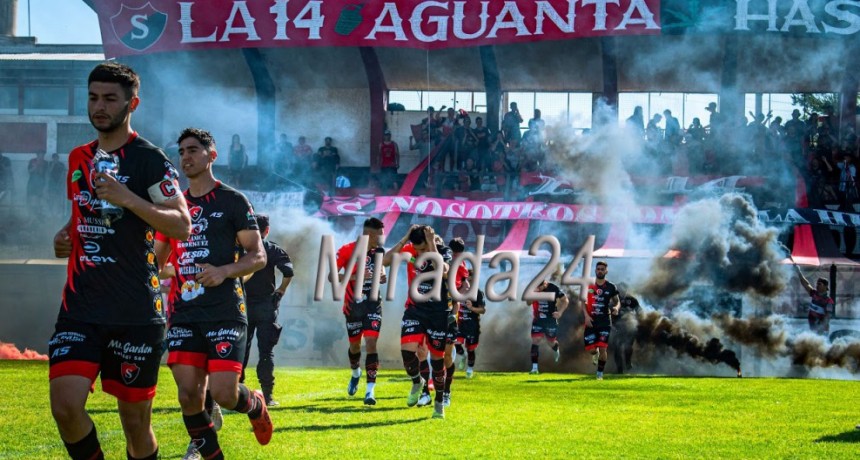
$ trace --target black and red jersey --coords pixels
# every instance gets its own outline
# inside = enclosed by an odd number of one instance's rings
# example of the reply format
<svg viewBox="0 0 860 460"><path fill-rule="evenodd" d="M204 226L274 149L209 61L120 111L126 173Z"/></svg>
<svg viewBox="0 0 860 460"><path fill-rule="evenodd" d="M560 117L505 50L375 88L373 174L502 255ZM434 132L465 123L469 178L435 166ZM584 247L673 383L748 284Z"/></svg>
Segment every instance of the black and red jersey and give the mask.
<svg viewBox="0 0 860 460"><path fill-rule="evenodd" d="M355 280L349 280L345 293L343 309L344 313L349 314L350 305L361 302L369 298L372 286L372 277L365 277L360 296L356 296L355 284ZM356 242L351 242L338 249L336 259L337 270L345 269L353 255L355 251ZM369 248L364 259L363 270L369 270L373 272L375 268L374 255L380 252L384 253L384 249L380 247L375 248ZM346 275L348 278L357 273L361 265L361 260L354 267L352 273Z"/></svg>
<svg viewBox="0 0 860 460"><path fill-rule="evenodd" d="M549 281L546 288L541 292L550 292L554 294L554 299L550 301L540 300L542 301L533 301L532 304L533 322L537 322L549 319L550 320L554 320L552 314L557 311L557 303L558 299L565 297L565 293L555 284Z"/></svg>
<svg viewBox="0 0 860 460"><path fill-rule="evenodd" d="M458 322L461 326L465 324L465 322L472 322L479 323L481 314L472 311L465 307L465 302L462 302L458 314ZM478 288L477 293L476 301L472 302L473 307L486 307L484 296L484 292Z"/></svg>
<svg viewBox="0 0 860 460"><path fill-rule="evenodd" d="M589 285L586 307L587 312L592 319L592 325L596 327L599 326L611 326L610 313L611 307L609 304L611 299L618 295L617 287L609 281L605 281L602 285L597 283Z"/></svg>
<svg viewBox="0 0 860 460"><path fill-rule="evenodd" d="M384 142L380 144L380 168L390 168L397 167L397 145L393 142Z"/></svg>
<svg viewBox="0 0 860 460"><path fill-rule="evenodd" d="M826 314L833 313L834 307L834 302L832 298L830 298L828 293L820 294L814 290L810 294L810 303L808 307L808 315L824 317Z"/></svg>
<svg viewBox="0 0 860 460"><path fill-rule="evenodd" d="M414 279L418 274L430 272L435 270L434 264L428 260L419 266L415 263L419 255L417 251L411 243L407 243L400 251L412 255L407 265L407 270L408 286L411 286ZM437 311L450 309L450 299L447 281L447 277L443 277L441 289L441 296L439 301L417 302L407 296L406 308L419 308ZM451 264L453 257L453 252L449 247L438 244L436 246L438 252L442 257L444 263ZM417 290L420 294L425 294L431 291L433 287L433 280L423 282L418 285Z"/></svg>
<svg viewBox="0 0 860 460"><path fill-rule="evenodd" d="M171 318L171 324L222 321L236 321L247 322L244 288L239 278L225 280L221 285L206 288L196 281L196 274L202 271L198 264L209 264L215 266L227 265L237 261L242 250L236 237L241 230L259 230L253 209L244 195L227 185L217 182L215 187L205 195L198 197L192 196L188 189L184 193L192 220L192 232L187 242L170 239L159 233L157 238L170 244L171 252L168 262L173 264L176 274L171 286L170 299L173 310Z"/></svg>
<svg viewBox="0 0 860 460"><path fill-rule="evenodd" d="M68 263L68 278L64 289L59 318L66 318L88 323L114 325L164 324L165 320L154 248L155 230L135 214L126 210L121 218L108 221L101 216L102 202L96 196L93 181L94 171L93 158L99 144L95 141L75 148L69 155L69 169L66 177L68 198L73 202L69 230L72 248ZM116 178L135 194L147 201L154 202L149 192L154 187L160 189L163 197L178 195L175 169L160 149L133 133L122 147L110 153L115 157L118 167Z"/></svg>

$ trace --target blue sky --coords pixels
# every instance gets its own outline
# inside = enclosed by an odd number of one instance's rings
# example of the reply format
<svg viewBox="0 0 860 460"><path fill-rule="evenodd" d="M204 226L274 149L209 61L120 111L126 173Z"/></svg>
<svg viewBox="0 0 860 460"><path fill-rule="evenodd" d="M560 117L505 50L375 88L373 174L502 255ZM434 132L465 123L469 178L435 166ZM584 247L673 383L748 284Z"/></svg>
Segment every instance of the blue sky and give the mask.
<svg viewBox="0 0 860 460"><path fill-rule="evenodd" d="M101 44L101 36L97 16L82 0L18 0L17 31L17 36L35 36L39 44ZM30 30L28 34L28 3L30 15Z"/></svg>

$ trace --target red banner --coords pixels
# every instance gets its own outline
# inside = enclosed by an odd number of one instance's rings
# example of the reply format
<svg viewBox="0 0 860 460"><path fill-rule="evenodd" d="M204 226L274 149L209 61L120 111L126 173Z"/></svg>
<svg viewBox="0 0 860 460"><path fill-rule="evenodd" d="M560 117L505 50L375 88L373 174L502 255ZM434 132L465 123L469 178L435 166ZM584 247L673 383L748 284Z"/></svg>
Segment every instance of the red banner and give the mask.
<svg viewBox="0 0 860 460"><path fill-rule="evenodd" d="M379 196L340 199L336 198L324 200L317 215L321 217L351 215L356 216L386 214L393 212L400 212L452 219L479 220L541 220L562 222L595 223L626 222L650 224L668 224L674 221L676 208L661 206L640 206L631 208L621 207L581 205L570 204L535 202L467 201L426 197L404 196Z"/></svg>
<svg viewBox="0 0 860 460"><path fill-rule="evenodd" d="M626 35L654 35L660 33L660 0L580 0L436 1L395 0L386 2L355 0L272 0L265 1L214 0L94 0L93 4L99 16L105 53L109 57L168 51L220 48L247 48L331 46L399 47L429 49L529 42L599 36Z"/></svg>

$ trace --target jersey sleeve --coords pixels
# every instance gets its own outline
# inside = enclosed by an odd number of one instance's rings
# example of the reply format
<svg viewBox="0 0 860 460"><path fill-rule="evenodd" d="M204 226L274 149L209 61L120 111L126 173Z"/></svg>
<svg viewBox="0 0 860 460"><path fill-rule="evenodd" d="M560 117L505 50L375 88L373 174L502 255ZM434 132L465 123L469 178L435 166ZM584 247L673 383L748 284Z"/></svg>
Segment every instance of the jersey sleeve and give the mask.
<svg viewBox="0 0 860 460"><path fill-rule="evenodd" d="M282 248L275 246L272 256L269 260L273 262L273 264L282 273L285 278L294 277L293 264L288 254Z"/></svg>
<svg viewBox="0 0 860 460"><path fill-rule="evenodd" d="M145 185L150 199L153 203L158 204L177 198L180 194L178 182L178 173L173 165L159 149L147 164L143 181Z"/></svg>
<svg viewBox="0 0 860 460"><path fill-rule="evenodd" d="M230 220L234 224L234 229L237 233L244 230L260 230L256 219L256 215L250 203L244 195L236 191L233 207L231 205Z"/></svg>

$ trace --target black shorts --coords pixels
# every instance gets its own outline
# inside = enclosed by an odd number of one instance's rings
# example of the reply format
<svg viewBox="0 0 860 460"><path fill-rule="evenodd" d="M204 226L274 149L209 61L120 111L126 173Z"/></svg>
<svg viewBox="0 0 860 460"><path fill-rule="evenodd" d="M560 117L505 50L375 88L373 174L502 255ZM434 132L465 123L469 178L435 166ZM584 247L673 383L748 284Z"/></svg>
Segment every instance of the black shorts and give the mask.
<svg viewBox="0 0 860 460"><path fill-rule="evenodd" d="M421 343L426 340L431 355L436 358L441 358L444 354L446 346L448 342L448 312L445 310L430 310L418 307L407 307L404 312L401 327L401 344L410 343Z"/></svg>
<svg viewBox="0 0 860 460"><path fill-rule="evenodd" d="M460 325L456 340L457 343L466 345L467 350L473 350L478 346L480 334L480 327L478 322L469 320L471 321L463 321Z"/></svg>
<svg viewBox="0 0 860 460"><path fill-rule="evenodd" d="M382 304L378 301L365 300L364 302L350 305L350 314L344 314L347 328L349 343L359 342L363 336L378 338L380 333L381 325Z"/></svg>
<svg viewBox="0 0 860 460"><path fill-rule="evenodd" d="M54 334L48 344L50 360L49 379L70 375L82 376L94 382L100 372L103 391L124 402L139 402L153 399L155 395L164 337L164 325L111 326L86 323L66 319L56 322Z"/></svg>
<svg viewBox="0 0 860 460"><path fill-rule="evenodd" d="M232 372L241 373L246 345L246 337L247 325L238 321L221 321L217 322L181 323L171 325L167 333L168 349L168 365L179 364L192 366L204 369L208 372Z"/></svg>
<svg viewBox="0 0 860 460"><path fill-rule="evenodd" d="M596 348L607 348L608 346L611 329L611 326L596 326L594 327L586 327L584 333L584 342L586 350L593 350Z"/></svg>
<svg viewBox="0 0 860 460"><path fill-rule="evenodd" d="M546 319L535 321L532 324L531 334L532 338L543 336L548 340L554 341L557 337L558 323L553 317L552 319Z"/></svg>

